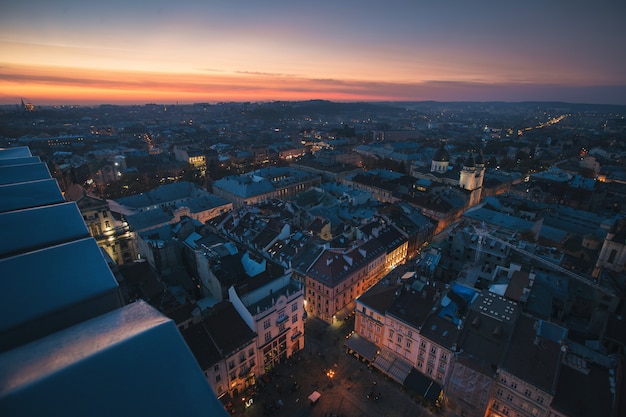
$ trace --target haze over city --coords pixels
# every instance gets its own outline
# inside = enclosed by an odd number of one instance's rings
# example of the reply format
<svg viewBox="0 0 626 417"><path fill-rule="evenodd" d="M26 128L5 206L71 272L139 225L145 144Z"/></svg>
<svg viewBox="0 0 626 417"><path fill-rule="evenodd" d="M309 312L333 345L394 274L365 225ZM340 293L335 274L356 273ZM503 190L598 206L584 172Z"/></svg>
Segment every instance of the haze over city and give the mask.
<svg viewBox="0 0 626 417"><path fill-rule="evenodd" d="M112 0L108 2L27 0L0 5L0 104L18 104L21 99L41 105L66 104L124 104L327 99L337 101L557 101L605 104L626 104L626 56L624 52L626 2L550 1L503 2L490 0L466 2L450 1L322 1L307 3L279 0L256 2L209 1L149 2Z"/></svg>

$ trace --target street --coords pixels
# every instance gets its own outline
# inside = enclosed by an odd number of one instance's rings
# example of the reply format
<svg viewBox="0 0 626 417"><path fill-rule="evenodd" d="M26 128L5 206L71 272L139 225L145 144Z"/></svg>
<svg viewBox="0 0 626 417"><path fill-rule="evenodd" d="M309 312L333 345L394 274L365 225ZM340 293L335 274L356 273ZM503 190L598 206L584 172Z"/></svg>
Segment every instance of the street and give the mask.
<svg viewBox="0 0 626 417"><path fill-rule="evenodd" d="M309 318L305 325L305 348L289 360L275 368L265 377L259 378L257 390L250 403L250 398L234 398L231 410L232 415L254 417L268 416L321 417L339 416L346 417L374 417L381 416L416 417L434 415L418 403L398 384L353 356L346 353L343 345L347 336L354 328L354 317L345 321L338 321L331 326L316 318ZM308 397L315 391L321 395L313 405Z"/></svg>

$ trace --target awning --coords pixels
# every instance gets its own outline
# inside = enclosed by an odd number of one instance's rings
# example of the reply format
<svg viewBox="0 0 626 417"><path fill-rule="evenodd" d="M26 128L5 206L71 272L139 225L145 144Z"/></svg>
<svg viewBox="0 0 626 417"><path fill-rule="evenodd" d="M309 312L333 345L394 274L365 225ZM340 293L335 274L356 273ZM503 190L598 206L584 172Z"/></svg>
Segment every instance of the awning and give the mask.
<svg viewBox="0 0 626 417"><path fill-rule="evenodd" d="M315 391L313 393L309 395L308 399L312 402L314 403L315 402L321 397L321 394L319 392Z"/></svg>
<svg viewBox="0 0 626 417"><path fill-rule="evenodd" d="M421 396L432 404L434 405L441 395L442 389L441 385L440 385L415 369L413 368L403 384L405 388Z"/></svg>
<svg viewBox="0 0 626 417"><path fill-rule="evenodd" d="M378 347L377 345L362 337L356 333L352 333L352 335L345 341L345 346L353 350L363 357L369 361L373 361L378 352Z"/></svg>
<svg viewBox="0 0 626 417"><path fill-rule="evenodd" d="M406 378L412 370L412 365L408 362L388 351L383 350L376 358L373 364L375 367L393 379L401 384L403 384Z"/></svg>

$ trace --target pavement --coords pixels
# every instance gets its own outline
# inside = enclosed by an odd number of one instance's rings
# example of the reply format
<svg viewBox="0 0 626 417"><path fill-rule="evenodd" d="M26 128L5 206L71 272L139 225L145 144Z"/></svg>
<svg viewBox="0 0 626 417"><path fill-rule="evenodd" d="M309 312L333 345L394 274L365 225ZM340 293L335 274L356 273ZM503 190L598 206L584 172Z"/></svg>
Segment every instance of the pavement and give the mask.
<svg viewBox="0 0 626 417"><path fill-rule="evenodd" d="M423 407L397 383L353 356L345 352L344 344L346 337L354 328L354 316L346 321L342 320L330 325L316 318L309 318L305 324L305 346L299 353L275 368L267 376L259 378L256 391L252 396L235 398L229 408L231 415L238 417L260 417L264 416L283 417L396 417L419 417L436 416L431 411ZM322 395L313 405L308 398L315 390ZM436 415L452 416L444 410Z"/></svg>

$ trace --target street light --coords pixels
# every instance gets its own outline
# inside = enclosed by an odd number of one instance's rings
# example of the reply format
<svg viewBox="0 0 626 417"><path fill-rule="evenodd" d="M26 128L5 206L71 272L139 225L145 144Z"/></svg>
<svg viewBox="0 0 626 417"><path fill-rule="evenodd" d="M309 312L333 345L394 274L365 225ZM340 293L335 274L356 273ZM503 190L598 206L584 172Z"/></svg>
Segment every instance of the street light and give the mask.
<svg viewBox="0 0 626 417"><path fill-rule="evenodd" d="M336 372L332 369L329 369L326 374L327 375L329 379L328 386L329 388L333 386L333 380L335 373Z"/></svg>

